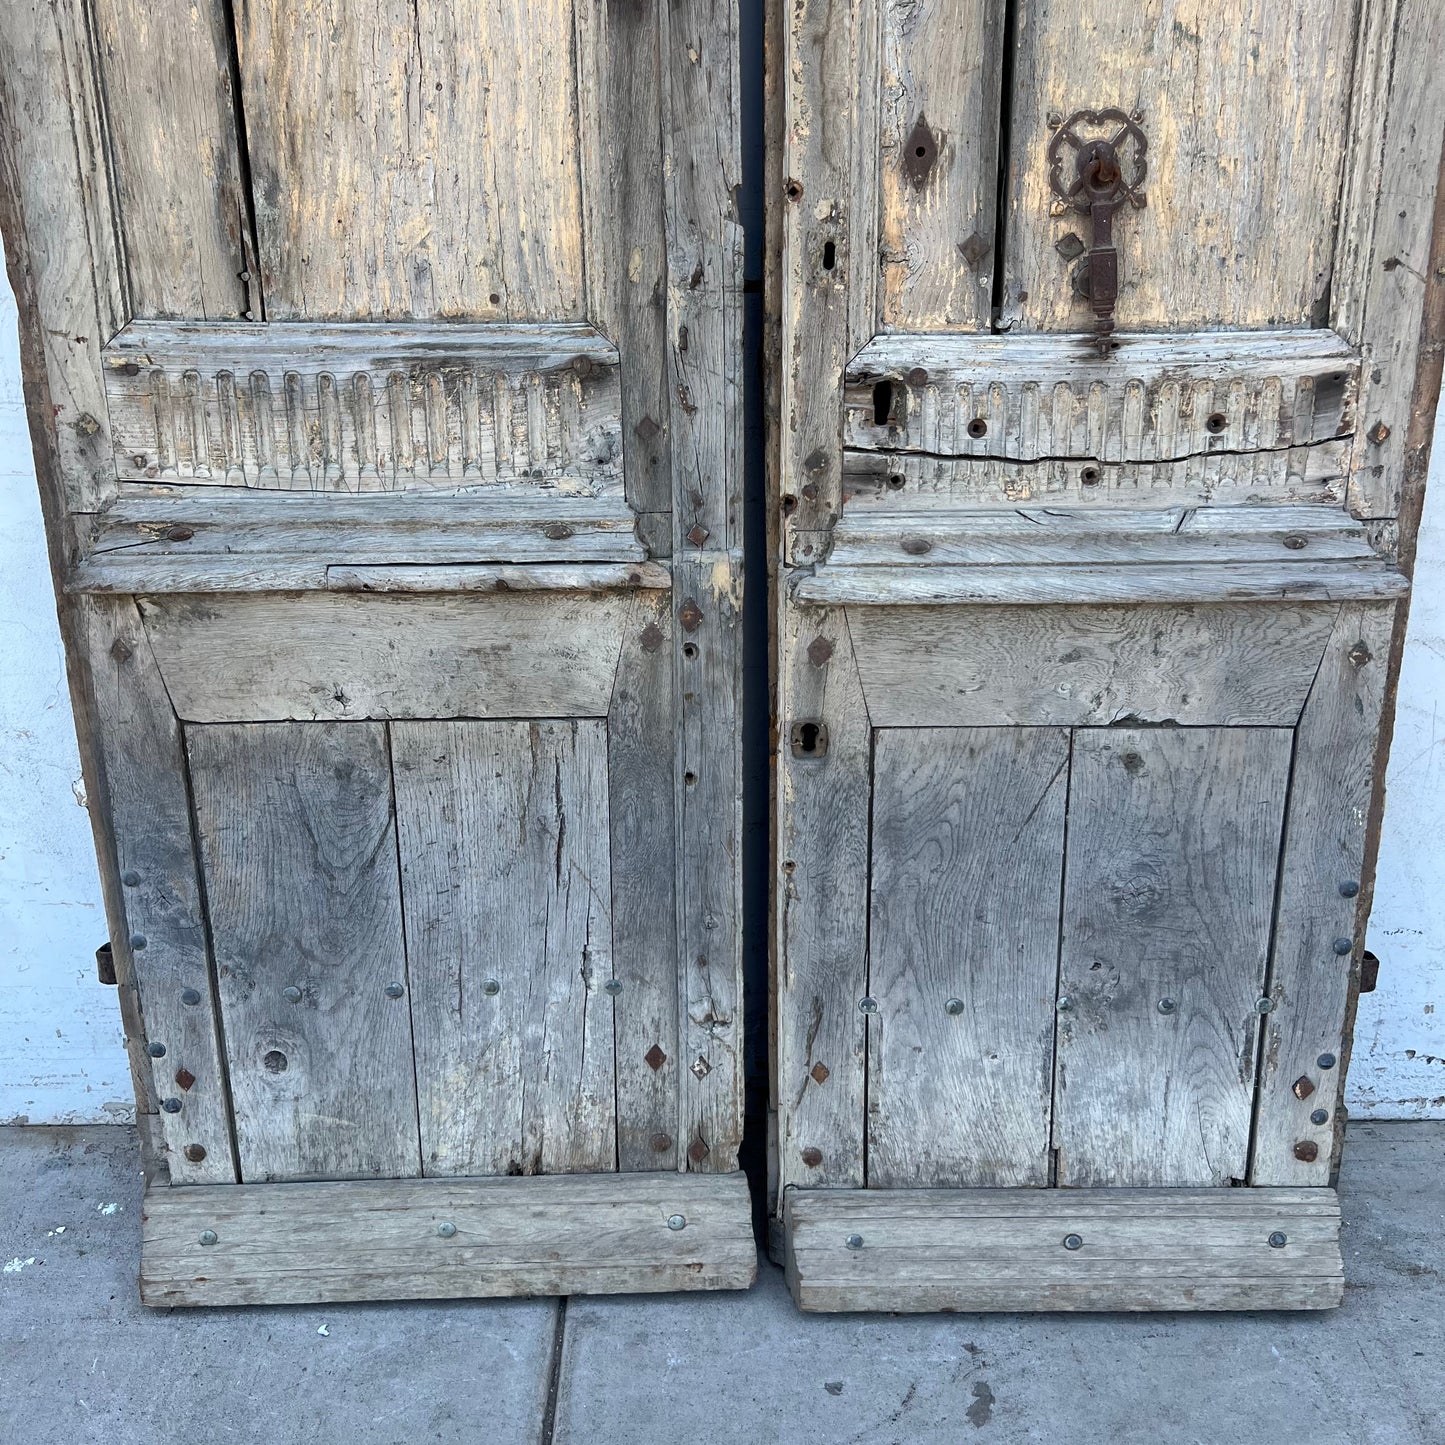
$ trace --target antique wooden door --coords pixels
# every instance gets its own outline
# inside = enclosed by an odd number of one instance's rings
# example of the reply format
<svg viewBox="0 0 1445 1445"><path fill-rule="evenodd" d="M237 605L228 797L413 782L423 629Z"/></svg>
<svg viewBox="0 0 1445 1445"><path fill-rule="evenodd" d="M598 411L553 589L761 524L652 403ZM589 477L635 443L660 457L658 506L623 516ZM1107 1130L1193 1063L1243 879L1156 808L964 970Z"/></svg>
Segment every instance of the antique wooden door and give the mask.
<svg viewBox="0 0 1445 1445"><path fill-rule="evenodd" d="M1339 1302L1338 1212L1331 1184L1368 885L1367 836L1401 576L1397 551L1422 479L1429 398L1414 395L1426 292L1444 273L1430 253L1443 101L1420 59L1445 43L1439 6L1304 0L1197 5L1178 0L883 0L839 6L802 1L774 14L779 84L771 181L777 200L776 644L778 652L774 1109L778 1228L795 1297L807 1309L1317 1307Z"/></svg>
<svg viewBox="0 0 1445 1445"><path fill-rule="evenodd" d="M143 1297L156 1304L742 1287L755 1272L746 1189L737 1167L742 1083L737 899L740 261L735 23L730 3L558 0L13 0L0 19L6 243L25 322L27 384L141 1105L152 1148L143 1258Z"/></svg>

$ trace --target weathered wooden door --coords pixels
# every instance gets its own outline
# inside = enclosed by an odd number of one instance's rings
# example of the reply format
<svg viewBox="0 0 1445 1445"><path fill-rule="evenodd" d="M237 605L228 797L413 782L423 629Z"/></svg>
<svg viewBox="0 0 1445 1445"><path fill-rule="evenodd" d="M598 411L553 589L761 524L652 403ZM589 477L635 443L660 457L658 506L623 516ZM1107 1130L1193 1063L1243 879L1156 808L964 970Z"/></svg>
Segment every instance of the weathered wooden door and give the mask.
<svg viewBox="0 0 1445 1445"><path fill-rule="evenodd" d="M143 1116L154 1125L143 1262L143 1297L156 1304L744 1286L755 1268L739 1148L742 1034L737 907L740 259L735 25L731 4L574 0L13 0L0 20L6 242L26 324L27 381L80 714Z"/></svg>
<svg viewBox="0 0 1445 1445"><path fill-rule="evenodd" d="M1444 105L1421 59L1445 43L1438 5L1318 0L1198 5L1171 0L883 0L840 7L803 0L774 16L780 80L772 179L778 197L777 654L775 1133L778 1226L795 1297L811 1309L1320 1307L1340 1300L1337 1210L1330 1186L1370 866L1366 845L1397 600L1401 505L1407 541L1427 443L1429 368L1413 398L1426 292L1443 275L1430 250Z"/></svg>

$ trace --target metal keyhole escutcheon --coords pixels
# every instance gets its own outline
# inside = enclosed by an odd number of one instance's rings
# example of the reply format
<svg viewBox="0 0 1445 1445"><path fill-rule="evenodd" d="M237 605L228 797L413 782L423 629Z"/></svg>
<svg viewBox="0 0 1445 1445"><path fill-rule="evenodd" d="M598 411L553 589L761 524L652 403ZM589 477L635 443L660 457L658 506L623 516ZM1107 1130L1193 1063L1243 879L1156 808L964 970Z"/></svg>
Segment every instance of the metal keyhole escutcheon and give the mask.
<svg viewBox="0 0 1445 1445"><path fill-rule="evenodd" d="M1147 174L1147 138L1138 123L1139 116L1113 108L1082 110L1055 125L1048 147L1050 188L1064 208L1089 216L1092 241L1076 275L1076 285L1087 298L1094 313L1094 336L1101 351L1107 351L1113 328L1119 281L1118 254L1113 241L1114 214L1123 203L1142 209L1147 203L1142 187ZM1073 241L1075 255L1081 248L1076 238L1064 238Z"/></svg>

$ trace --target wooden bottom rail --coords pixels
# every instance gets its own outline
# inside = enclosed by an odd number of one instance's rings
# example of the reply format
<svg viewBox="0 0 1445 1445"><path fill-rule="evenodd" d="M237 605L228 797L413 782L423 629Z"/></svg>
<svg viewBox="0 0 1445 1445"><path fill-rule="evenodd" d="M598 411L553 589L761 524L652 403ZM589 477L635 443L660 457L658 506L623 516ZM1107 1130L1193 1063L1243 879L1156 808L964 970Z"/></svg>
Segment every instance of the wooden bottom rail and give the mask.
<svg viewBox="0 0 1445 1445"><path fill-rule="evenodd" d="M785 1262L789 1286L800 1309L811 1311L1034 1311L1320 1309L1338 1306L1344 1289L1335 1191L1319 1188L1045 1190L788 1190L784 1199Z"/></svg>
<svg viewBox="0 0 1445 1445"><path fill-rule="evenodd" d="M670 1173L150 1187L145 1199L141 1279L141 1300L151 1306L205 1306L748 1288L757 1274L748 1189L742 1173L710 1175Z"/></svg>

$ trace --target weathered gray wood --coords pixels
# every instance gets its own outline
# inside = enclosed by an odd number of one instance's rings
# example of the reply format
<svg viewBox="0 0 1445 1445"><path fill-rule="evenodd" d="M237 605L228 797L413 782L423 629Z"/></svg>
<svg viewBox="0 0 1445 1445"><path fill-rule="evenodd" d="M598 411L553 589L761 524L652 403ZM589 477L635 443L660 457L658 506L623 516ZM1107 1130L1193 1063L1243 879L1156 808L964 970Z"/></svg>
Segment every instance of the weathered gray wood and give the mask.
<svg viewBox="0 0 1445 1445"><path fill-rule="evenodd" d="M0 221L4 222L7 266L20 309L27 405L44 500L52 529L62 508L93 508L114 485L100 362L100 347L124 323L128 302L123 262L111 222L112 188L104 151L99 90L83 0L14 0L0 10Z"/></svg>
<svg viewBox="0 0 1445 1445"><path fill-rule="evenodd" d="M776 439L780 449L779 502L792 508L790 524L807 531L831 524L842 508L836 403L845 363L860 339L870 337L875 327L878 134L875 118L879 108L881 7L855 0L841 6L826 0L801 0L788 8L782 53L777 57L784 112L781 146L782 195L773 199L782 211L780 417ZM859 175L872 182L859 192Z"/></svg>
<svg viewBox="0 0 1445 1445"><path fill-rule="evenodd" d="M622 457L627 499L640 512L672 511L669 356L662 134L663 104L658 6L622 0L588 0L577 5L578 23L589 17L595 33L589 48L597 65L598 117L606 167L596 180L583 175L585 206L595 209L586 263L589 300L595 320L628 359L621 378ZM611 311L611 325L603 322L603 305ZM584 124L590 104L585 94L582 100Z"/></svg>
<svg viewBox="0 0 1445 1445"><path fill-rule="evenodd" d="M179 727L134 604L128 599L97 599L84 609L89 673L104 766L103 785L91 780L98 800L103 795L113 833L125 928L112 931L112 950L139 997L146 1070L157 1101L165 1166L174 1184L228 1184L237 1178L229 1115L228 1086L217 1017L191 824L185 756Z"/></svg>
<svg viewBox="0 0 1445 1445"><path fill-rule="evenodd" d="M1050 1175L1049 1131L1069 735L1063 729L955 728L880 731L874 748L869 990L879 1009L868 1021L868 1187L1046 1186Z"/></svg>
<svg viewBox="0 0 1445 1445"><path fill-rule="evenodd" d="M228 8L214 0L95 0L95 20L117 190L117 218L125 249L133 315L151 317L238 318L261 308L250 300L250 198L242 183L237 120L231 88Z"/></svg>
<svg viewBox="0 0 1445 1445"><path fill-rule="evenodd" d="M1072 1187L1225 1185L1246 1178L1259 1026L1292 745L1288 729L1077 730L1073 737L1061 943L1053 1131L1058 1183Z"/></svg>
<svg viewBox="0 0 1445 1445"><path fill-rule="evenodd" d="M845 615L841 612L789 609L782 614L778 708L779 729L776 831L775 1008L779 1186L861 1187L864 1182L864 1115L867 1018L857 1007L867 991L867 922L872 733ZM818 756L795 755L791 745L792 727L810 722L827 728L827 750Z"/></svg>
<svg viewBox="0 0 1445 1445"><path fill-rule="evenodd" d="M440 593L541 591L596 592L637 589L666 590L672 585L669 570L654 563L581 563L563 564L468 566L403 565L327 566L324 586L333 591Z"/></svg>
<svg viewBox="0 0 1445 1445"><path fill-rule="evenodd" d="M597 720L396 724L391 734L423 1172L429 1175L503 1175L610 1171L616 1168L616 1103L611 995L612 949L606 726Z"/></svg>
<svg viewBox="0 0 1445 1445"><path fill-rule="evenodd" d="M1338 1203L1332 1190L1110 1189L1080 1190L793 1190L786 1195L787 1273L793 1296L804 1311L885 1310L893 1311L1315 1309L1337 1307L1343 1295ZM1063 1247L1068 1235L1079 1236L1079 1248ZM1280 1233L1286 1237L1276 1248L1269 1239Z"/></svg>
<svg viewBox="0 0 1445 1445"><path fill-rule="evenodd" d="M317 593L289 596L150 597L141 602L142 616L172 700L181 718L195 722L384 718L409 719L604 716L608 708L630 601L627 594L535 593L423 596Z"/></svg>
<svg viewBox="0 0 1445 1445"><path fill-rule="evenodd" d="M1101 461L1151 461L1218 452L1273 450L1345 436L1354 430L1360 364L1357 352L1329 330L1297 330L1254 334L1194 332L1122 337L1106 358L1076 337L887 334L875 338L849 364L844 396L846 444L852 447L1022 460L1088 457ZM879 383L891 388L881 422Z"/></svg>
<svg viewBox="0 0 1445 1445"><path fill-rule="evenodd" d="M1317 1184L1329 1180L1336 1111L1343 1095L1344 1025L1351 977L1363 939L1362 875L1394 613L1392 606L1347 606L1342 608L1300 721L1285 837L1269 987L1277 1008L1265 1021L1266 1037L1259 1083L1251 1182L1261 1184ZM1350 945L1344 954L1337 952L1337 943ZM1311 1117L1323 1110L1323 1123Z"/></svg>
<svg viewBox="0 0 1445 1445"><path fill-rule="evenodd" d="M1114 227L1120 269L1119 330L1243 328L1320 325L1328 306L1336 212L1347 144L1353 0L1281 0L1281 4L1223 3L1204 9L1176 0L1082 9L1076 0L1039 0L1016 30L1003 324L1020 331L1089 330L1087 303L1071 289L1071 268L1053 247L1069 231L1088 239L1087 217L1054 214L1048 176L1049 117L1107 105L1140 112L1149 144L1146 209L1125 208Z"/></svg>
<svg viewBox="0 0 1445 1445"><path fill-rule="evenodd" d="M1002 568L991 566L890 567L825 567L793 584L798 602L831 606L842 604L909 606L1145 603L1314 602L1393 599L1408 591L1407 579L1384 561L1280 562L1161 565L1137 565Z"/></svg>
<svg viewBox="0 0 1445 1445"><path fill-rule="evenodd" d="M747 1184L742 1173L694 1176L669 1173L455 1180L425 1179L147 1191L144 1214L142 1301L154 1306L259 1304L747 1288L757 1275ZM217 1235L214 1245L199 1242L206 1229ZM667 1224L676 1215L685 1221L681 1230Z"/></svg>
<svg viewBox="0 0 1445 1445"><path fill-rule="evenodd" d="M845 503L849 507L879 503L888 506L996 507L1023 504L1124 508L1295 503L1337 506L1343 497L1349 465L1349 439L1263 451L1209 453L1165 461L1104 461L1061 459L1021 462L1007 459L850 450L844 454Z"/></svg>
<svg viewBox="0 0 1445 1445"><path fill-rule="evenodd" d="M1339 609L1328 604L1215 605L992 608L849 608L849 624L869 713L877 727L1026 725L1030 726L1107 726L1130 722L1192 726L1295 726L1310 690Z"/></svg>
<svg viewBox="0 0 1445 1445"><path fill-rule="evenodd" d="M690 1169L727 1172L735 1167L742 1132L744 1024L741 967L741 877L738 830L741 814L741 557L715 553L673 559L673 628L676 711L674 722L678 957L679 963L679 1056L686 1068L681 1080L681 1133Z"/></svg>
<svg viewBox="0 0 1445 1445"><path fill-rule="evenodd" d="M679 1053L679 957L677 949L675 772L672 731L674 718L673 633L670 597L647 592L636 598L626 623L607 723L614 977L623 986L613 1001L616 1056L618 1167L627 1172L676 1167L684 1152L678 1141L684 1060Z"/></svg>
<svg viewBox="0 0 1445 1445"><path fill-rule="evenodd" d="M999 0L890 0L883 5L881 161L878 172L881 227L879 259L885 325L911 331L987 331L991 321L998 184L998 137L1005 6ZM854 203L865 206L872 198L863 194Z"/></svg>
<svg viewBox="0 0 1445 1445"><path fill-rule="evenodd" d="M996 512L944 511L923 513L915 509L892 513L870 508L846 516L834 532L829 566L895 565L909 559L913 565L1028 565L1129 564L1373 558L1377 555L1362 526L1341 511L1332 508L1258 506L1144 511L1102 510L1083 512L1033 507Z"/></svg>
<svg viewBox="0 0 1445 1445"><path fill-rule="evenodd" d="M264 327L186 323L133 323L105 349L104 364L117 476L123 479L286 490L359 492L508 484L590 496L622 491L619 353L600 333L584 325L491 326L351 324L275 324Z"/></svg>
<svg viewBox="0 0 1445 1445"><path fill-rule="evenodd" d="M244 1181L415 1176L420 1170L411 1016L386 728L370 722L187 727L186 741L226 1045L241 1177Z"/></svg>
<svg viewBox="0 0 1445 1445"><path fill-rule="evenodd" d="M576 37L570 0L541 0L522 9L492 0L303 0L286 6L251 4L237 8L237 36L266 305L269 318L458 317L523 320L582 319L584 275Z"/></svg>
<svg viewBox="0 0 1445 1445"><path fill-rule="evenodd" d="M1340 221L1339 255L1331 297L1333 325L1362 348L1367 365L1349 493L1350 510L1363 517L1395 516L1407 491L1423 484L1428 461L1429 425L1413 438L1410 412L1417 371L1431 364L1430 342L1420 325L1433 287L1440 286L1434 254L1440 244L1442 136L1445 131L1445 100L1434 59L1445 49L1445 9L1430 0L1385 0L1362 8L1354 70L1349 157Z"/></svg>

